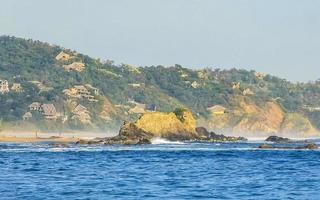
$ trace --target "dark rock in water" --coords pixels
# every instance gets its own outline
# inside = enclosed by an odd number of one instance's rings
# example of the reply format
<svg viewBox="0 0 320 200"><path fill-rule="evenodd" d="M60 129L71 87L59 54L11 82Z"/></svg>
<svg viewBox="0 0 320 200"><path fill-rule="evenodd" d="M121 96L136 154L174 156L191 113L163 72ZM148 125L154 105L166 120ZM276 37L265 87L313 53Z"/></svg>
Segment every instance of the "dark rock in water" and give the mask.
<svg viewBox="0 0 320 200"><path fill-rule="evenodd" d="M318 149L318 145L313 143L309 143L311 144L308 144L304 146L296 147L296 149L310 149L311 150Z"/></svg>
<svg viewBox="0 0 320 200"><path fill-rule="evenodd" d="M275 147L265 144L262 145L257 148L264 149L270 149L275 148Z"/></svg>
<svg viewBox="0 0 320 200"><path fill-rule="evenodd" d="M126 145L145 144L151 144L151 140L153 136L152 134L140 129L133 123L128 122L124 122L124 123L121 127L118 135L114 137L109 138L105 138L103 141L104 144L122 144Z"/></svg>
<svg viewBox="0 0 320 200"><path fill-rule="evenodd" d="M247 139L243 137L236 137L228 136L217 134L216 133L207 131L207 129L203 127L197 127L196 130L200 138L200 140L204 141L217 142L222 142L229 141L233 142L238 141L246 141Z"/></svg>
<svg viewBox="0 0 320 200"><path fill-rule="evenodd" d="M318 146L316 144L312 143L302 146L295 147L291 146L273 146L265 144L262 145L257 148L264 149L306 149L313 150L318 149Z"/></svg>
<svg viewBox="0 0 320 200"><path fill-rule="evenodd" d="M56 148L69 148L70 146L66 143L50 143L49 146Z"/></svg>
<svg viewBox="0 0 320 200"><path fill-rule="evenodd" d="M279 143L287 143L291 141L289 138L287 138L276 136L272 136L268 137L265 141Z"/></svg>

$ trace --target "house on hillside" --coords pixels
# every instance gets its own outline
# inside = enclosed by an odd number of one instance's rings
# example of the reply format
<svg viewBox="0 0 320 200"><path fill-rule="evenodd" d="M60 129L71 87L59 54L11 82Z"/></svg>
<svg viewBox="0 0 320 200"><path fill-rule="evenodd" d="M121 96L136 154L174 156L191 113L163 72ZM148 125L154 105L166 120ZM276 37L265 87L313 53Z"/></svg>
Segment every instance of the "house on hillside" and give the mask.
<svg viewBox="0 0 320 200"><path fill-rule="evenodd" d="M254 92L249 88L248 88L243 91L243 95L246 95L244 96L249 95L254 95Z"/></svg>
<svg viewBox="0 0 320 200"><path fill-rule="evenodd" d="M27 112L22 116L24 117L22 117L24 121L29 120L33 117L31 112Z"/></svg>
<svg viewBox="0 0 320 200"><path fill-rule="evenodd" d="M81 62L74 62L68 65L63 65L63 67L66 71L70 72L71 71L82 72L85 68L85 64Z"/></svg>
<svg viewBox="0 0 320 200"><path fill-rule="evenodd" d="M226 113L227 112L226 108L220 105L213 105L215 106L208 107L207 110L211 113L215 115L222 115Z"/></svg>
<svg viewBox="0 0 320 200"><path fill-rule="evenodd" d="M85 86L81 85L78 85L74 86L75 91L76 89L76 94L82 96L91 95L91 93Z"/></svg>
<svg viewBox="0 0 320 200"><path fill-rule="evenodd" d="M90 113L87 108L83 106L81 104L77 105L72 111L73 115L71 118L71 119L80 121L82 123L86 124L90 124L91 122L91 118Z"/></svg>
<svg viewBox="0 0 320 200"><path fill-rule="evenodd" d="M22 92L22 87L20 83L13 83L12 87L11 88L12 91L20 93L18 92Z"/></svg>
<svg viewBox="0 0 320 200"><path fill-rule="evenodd" d="M52 104L42 104L41 107L40 111L44 118L48 120L53 120L57 119L57 114L55 106Z"/></svg>
<svg viewBox="0 0 320 200"><path fill-rule="evenodd" d="M73 98L82 98L87 99L87 100L92 102L96 102L98 101L91 93L86 86L82 85L77 85L73 87L68 89L63 90L63 93L67 96ZM94 93L99 93L99 91L98 89L93 87L90 85L91 91L92 89Z"/></svg>
<svg viewBox="0 0 320 200"><path fill-rule="evenodd" d="M3 94L10 92L9 91L9 85L7 80L0 80L0 93Z"/></svg>
<svg viewBox="0 0 320 200"><path fill-rule="evenodd" d="M240 82L233 82L232 84L232 88L235 89L233 90L240 89Z"/></svg>
<svg viewBox="0 0 320 200"><path fill-rule="evenodd" d="M192 87L196 89L200 87L202 85L200 84L196 81L193 81L191 84Z"/></svg>
<svg viewBox="0 0 320 200"><path fill-rule="evenodd" d="M208 79L208 74L203 70L201 70L197 72L197 75L199 79Z"/></svg>
<svg viewBox="0 0 320 200"><path fill-rule="evenodd" d="M67 61L72 57L70 55L62 51L55 57L56 60L61 61Z"/></svg>
<svg viewBox="0 0 320 200"><path fill-rule="evenodd" d="M141 85L140 83L132 83L127 85L130 86L134 88L138 88L142 86Z"/></svg>
<svg viewBox="0 0 320 200"><path fill-rule="evenodd" d="M41 108L41 104L38 102L34 102L28 106L30 111L40 111Z"/></svg>
<svg viewBox="0 0 320 200"><path fill-rule="evenodd" d="M255 73L256 78L261 79L262 79L266 76L262 73L256 72Z"/></svg>

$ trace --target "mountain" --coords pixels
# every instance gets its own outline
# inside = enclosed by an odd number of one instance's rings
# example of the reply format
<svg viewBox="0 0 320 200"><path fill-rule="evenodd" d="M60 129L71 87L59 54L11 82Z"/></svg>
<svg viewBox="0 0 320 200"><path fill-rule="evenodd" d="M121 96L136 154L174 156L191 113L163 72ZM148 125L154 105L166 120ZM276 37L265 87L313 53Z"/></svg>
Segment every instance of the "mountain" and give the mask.
<svg viewBox="0 0 320 200"><path fill-rule="evenodd" d="M159 66L137 67L127 64L116 65L113 61L103 61L95 59L72 50L42 42L6 36L0 36L0 126L2 130L44 130L51 131L82 130L104 131L117 128L126 120L130 121L135 120L143 113L157 111L170 112L177 108L187 107L196 116L197 124L214 131L232 134L236 133L247 134L251 136L263 136L273 134L296 136L316 136L320 127L320 81L305 83L292 83L286 80L271 75L240 69L223 70L207 68L199 70L193 70L177 65L169 67Z"/></svg>

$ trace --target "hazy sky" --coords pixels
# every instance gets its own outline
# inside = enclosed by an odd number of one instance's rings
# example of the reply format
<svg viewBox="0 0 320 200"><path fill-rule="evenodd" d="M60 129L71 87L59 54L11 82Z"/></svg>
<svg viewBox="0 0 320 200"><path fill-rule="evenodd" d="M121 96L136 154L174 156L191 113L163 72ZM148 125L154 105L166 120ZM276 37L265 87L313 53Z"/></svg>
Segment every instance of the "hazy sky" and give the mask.
<svg viewBox="0 0 320 200"><path fill-rule="evenodd" d="M320 78L320 1L315 0L183 0L42 0L0 0L0 34L36 39L70 48L97 58L113 60L117 63L127 63L140 66L161 64L166 65L180 64L192 68L209 67L254 69L261 72L274 74L290 80L299 81L315 80Z"/></svg>

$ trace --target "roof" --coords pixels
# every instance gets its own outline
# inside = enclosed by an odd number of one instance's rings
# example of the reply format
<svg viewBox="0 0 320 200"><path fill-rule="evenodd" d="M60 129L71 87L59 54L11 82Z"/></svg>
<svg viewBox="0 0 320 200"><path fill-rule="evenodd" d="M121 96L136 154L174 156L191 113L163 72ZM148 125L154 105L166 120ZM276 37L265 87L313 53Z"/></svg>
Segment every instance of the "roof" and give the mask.
<svg viewBox="0 0 320 200"><path fill-rule="evenodd" d="M6 80L0 80L0 84L8 84L8 81Z"/></svg>
<svg viewBox="0 0 320 200"><path fill-rule="evenodd" d="M52 116L56 115L56 110L53 104L45 104L41 105L41 106L43 114L48 116Z"/></svg>
<svg viewBox="0 0 320 200"><path fill-rule="evenodd" d="M33 102L33 103L28 106L30 107L40 107L41 104L38 102Z"/></svg>
<svg viewBox="0 0 320 200"><path fill-rule="evenodd" d="M78 105L74 108L72 112L75 114L84 113L88 112L87 108L83 106L80 104Z"/></svg>
<svg viewBox="0 0 320 200"><path fill-rule="evenodd" d="M86 90L87 92L87 88L85 86L81 85L77 85L73 87L78 90Z"/></svg>
<svg viewBox="0 0 320 200"><path fill-rule="evenodd" d="M227 109L226 108L220 105L216 105L209 107L206 109L212 112L223 112Z"/></svg>
<svg viewBox="0 0 320 200"><path fill-rule="evenodd" d="M70 57L70 55L62 51L54 58L57 60L68 60Z"/></svg>

